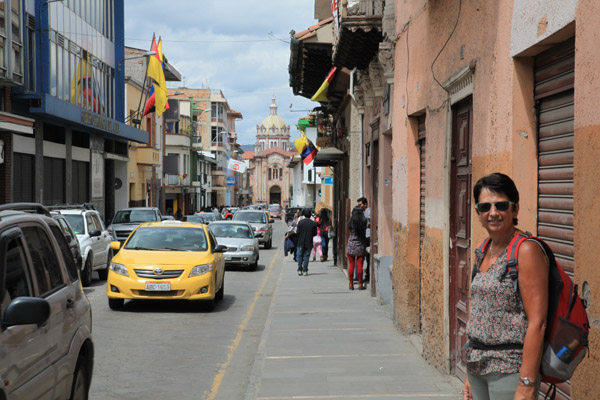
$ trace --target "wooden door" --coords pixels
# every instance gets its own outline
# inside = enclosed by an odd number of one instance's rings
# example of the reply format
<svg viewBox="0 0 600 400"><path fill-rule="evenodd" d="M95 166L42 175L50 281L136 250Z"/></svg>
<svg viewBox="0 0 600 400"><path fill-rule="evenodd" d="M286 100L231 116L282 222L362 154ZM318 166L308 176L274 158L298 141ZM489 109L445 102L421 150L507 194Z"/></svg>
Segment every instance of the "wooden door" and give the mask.
<svg viewBox="0 0 600 400"><path fill-rule="evenodd" d="M466 375L466 363L464 357L464 353L457 355L457 351L466 343L466 327L468 316L468 293L469 273L471 265L471 192L472 170L471 156L472 122L472 102L470 98L456 104L453 108L452 148L451 159L450 214L450 329L450 349L453 361L452 366L454 372L460 379L464 380Z"/></svg>

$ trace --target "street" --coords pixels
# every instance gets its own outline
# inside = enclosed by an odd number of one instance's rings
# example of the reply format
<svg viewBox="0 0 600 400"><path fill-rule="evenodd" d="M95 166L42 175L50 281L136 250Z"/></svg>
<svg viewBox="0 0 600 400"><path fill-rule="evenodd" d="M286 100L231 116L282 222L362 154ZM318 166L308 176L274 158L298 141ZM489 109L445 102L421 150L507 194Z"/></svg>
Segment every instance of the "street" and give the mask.
<svg viewBox="0 0 600 400"><path fill-rule="evenodd" d="M225 276L225 295L223 301L217 303L213 312L205 311L200 305L188 302L155 301L139 302L127 302L123 310L118 313L109 309L105 292L105 281L96 280L85 291L92 305L93 313L93 336L96 352L90 399L216 399L229 399L244 398L247 389L249 377L277 280L284 264L283 245L284 223L277 219L274 224L273 248L268 250L260 249L259 267L255 272L239 267L228 267Z"/></svg>

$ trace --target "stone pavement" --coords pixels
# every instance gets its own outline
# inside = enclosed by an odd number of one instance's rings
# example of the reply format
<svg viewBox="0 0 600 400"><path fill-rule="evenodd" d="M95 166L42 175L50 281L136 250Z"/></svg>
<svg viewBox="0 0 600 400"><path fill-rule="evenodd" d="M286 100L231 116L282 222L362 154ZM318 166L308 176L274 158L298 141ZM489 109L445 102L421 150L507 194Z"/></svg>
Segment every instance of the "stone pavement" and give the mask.
<svg viewBox="0 0 600 400"><path fill-rule="evenodd" d="M309 262L309 276L297 276L296 265L290 256L286 258L271 305L257 356L251 374L246 400L331 399L460 399L461 382L455 377L442 374L424 360L409 338L400 334L382 308L369 294L369 290L349 290L345 273L330 262Z"/></svg>

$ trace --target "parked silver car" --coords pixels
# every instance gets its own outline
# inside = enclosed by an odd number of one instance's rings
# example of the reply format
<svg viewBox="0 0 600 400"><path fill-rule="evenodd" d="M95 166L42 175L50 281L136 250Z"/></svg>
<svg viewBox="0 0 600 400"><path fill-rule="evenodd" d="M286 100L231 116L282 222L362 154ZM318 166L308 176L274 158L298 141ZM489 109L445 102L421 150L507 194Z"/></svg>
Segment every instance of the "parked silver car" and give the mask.
<svg viewBox="0 0 600 400"><path fill-rule="evenodd" d="M248 222L224 220L210 223L209 227L216 237L218 244L227 246L227 250L223 255L226 264L237 265L244 265L256 269L258 265L259 255L259 243L253 232L252 226Z"/></svg>
<svg viewBox="0 0 600 400"><path fill-rule="evenodd" d="M238 210L233 217L233 221L239 221L248 222L252 227L255 234L259 239L259 243L264 245L264 249L270 249L272 246L273 229L271 224L275 221L272 219L268 219L264 210Z"/></svg>

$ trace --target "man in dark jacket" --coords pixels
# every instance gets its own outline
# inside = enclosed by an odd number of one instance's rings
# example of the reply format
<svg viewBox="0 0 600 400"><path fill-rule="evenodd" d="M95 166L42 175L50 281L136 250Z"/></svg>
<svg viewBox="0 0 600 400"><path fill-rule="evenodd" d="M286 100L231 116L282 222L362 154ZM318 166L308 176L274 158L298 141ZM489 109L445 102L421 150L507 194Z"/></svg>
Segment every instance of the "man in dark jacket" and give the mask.
<svg viewBox="0 0 600 400"><path fill-rule="evenodd" d="M313 237L317 235L317 227L316 222L311 219L311 213L310 209L304 209L302 213L304 218L299 221L297 225L296 234L297 243L296 247L298 266L298 275L308 276L308 267L309 259L313 246Z"/></svg>

